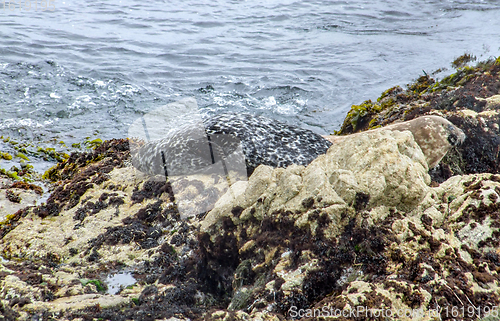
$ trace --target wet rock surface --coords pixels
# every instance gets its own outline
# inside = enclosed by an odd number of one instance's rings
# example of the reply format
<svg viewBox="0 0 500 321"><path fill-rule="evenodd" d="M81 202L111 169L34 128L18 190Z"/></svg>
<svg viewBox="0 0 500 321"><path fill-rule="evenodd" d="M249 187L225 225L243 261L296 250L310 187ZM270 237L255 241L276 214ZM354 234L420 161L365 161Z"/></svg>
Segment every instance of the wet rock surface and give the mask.
<svg viewBox="0 0 500 321"><path fill-rule="evenodd" d="M218 184L223 178L199 175L185 181L185 193L211 188L219 198L211 210L181 217L171 188L167 182L142 175L128 163L128 142L124 140L107 141L90 153L74 154L45 175L55 181L54 189L44 205L24 204L1 223L0 233L0 312L5 320L285 320L294 319L317 320L319 315L330 320L383 320L379 310L404 313L397 320L479 320L500 303L500 176L498 172L498 84L497 64L489 63L463 71L445 87L428 78L419 80L406 91L395 88L384 94L378 107L359 113L357 121L347 118L341 133L356 132L425 114L437 114L447 118L467 134L464 144L448 153L438 167L429 171L424 155L410 132L376 130L346 137L306 167L294 165L285 168L257 167L248 180L235 182L229 190ZM136 280L110 292L105 280L118 273L128 273ZM361 308L373 312L354 315ZM421 315L404 315L405 310Z"/></svg>
<svg viewBox="0 0 500 321"><path fill-rule="evenodd" d="M0 221L8 218L5 216L13 214L22 209L28 206L34 206L41 198L43 194L43 190L40 186L33 184L18 181L16 182L7 177L0 177Z"/></svg>

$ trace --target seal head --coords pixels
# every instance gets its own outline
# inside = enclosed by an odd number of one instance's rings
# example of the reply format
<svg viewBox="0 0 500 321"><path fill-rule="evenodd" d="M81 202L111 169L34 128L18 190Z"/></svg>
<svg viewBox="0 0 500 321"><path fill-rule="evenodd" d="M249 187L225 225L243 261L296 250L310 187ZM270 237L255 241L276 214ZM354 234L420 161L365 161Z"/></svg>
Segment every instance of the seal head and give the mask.
<svg viewBox="0 0 500 321"><path fill-rule="evenodd" d="M396 130L409 130L413 135L416 142L420 147L426 158L429 168L430 169L435 168L450 149L459 145L462 144L466 137L462 130L443 117L432 115L424 116L405 122L398 123L390 125L381 129Z"/></svg>
<svg viewBox="0 0 500 321"><path fill-rule="evenodd" d="M463 131L444 118L436 115L425 115L409 121L395 123L388 126L370 130L369 132L379 130L394 130L403 131L407 130L411 132L416 142L421 149L426 159L429 169L435 168L450 149L459 145L467 138ZM341 143L343 136L330 135L324 137L333 143ZM361 135L367 132L361 132L353 135Z"/></svg>

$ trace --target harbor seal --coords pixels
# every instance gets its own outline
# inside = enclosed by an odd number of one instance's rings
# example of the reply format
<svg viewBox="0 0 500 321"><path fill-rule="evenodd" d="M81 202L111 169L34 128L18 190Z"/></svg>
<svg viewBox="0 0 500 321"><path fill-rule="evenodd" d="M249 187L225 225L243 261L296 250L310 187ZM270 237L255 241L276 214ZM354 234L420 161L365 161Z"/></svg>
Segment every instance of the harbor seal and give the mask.
<svg viewBox="0 0 500 321"><path fill-rule="evenodd" d="M416 143L419 145L426 159L429 169L435 168L450 149L461 144L465 140L466 136L463 131L444 118L436 115L425 115L409 121L395 123L388 126L370 130L370 131L379 130L394 130L403 131L407 130L412 133ZM324 137L333 143L341 143L342 136L329 135ZM367 132L361 132L353 135L360 135Z"/></svg>
<svg viewBox="0 0 500 321"><path fill-rule="evenodd" d="M195 125L188 123L181 126L162 139L146 143L132 157L133 164L141 171L152 175L173 173L177 175L193 174L202 171L206 168L233 153L241 146L243 153L248 176L261 164L276 167L286 167L293 164L306 166L320 155L325 154L332 143L340 143L344 136L322 136L311 131L268 118L247 113L232 113L228 112L204 119L203 124L206 137L199 138L199 129ZM429 169L434 168L451 148L462 143L466 136L462 131L447 120L439 116L423 116L412 120L394 124L373 130L387 130L410 131L425 156ZM353 135L362 135L364 132Z"/></svg>
<svg viewBox="0 0 500 321"><path fill-rule="evenodd" d="M286 167L293 164L306 166L320 155L326 153L332 143L314 132L271 119L246 113L237 113L227 112L204 119L203 124L207 137L199 138L199 124L188 123L181 126L162 139L146 143L132 156L132 164L141 171L152 175L168 173L174 173L178 175L193 174L203 170L218 161L223 157L231 155L240 145L243 151L248 176L261 164L276 167Z"/></svg>

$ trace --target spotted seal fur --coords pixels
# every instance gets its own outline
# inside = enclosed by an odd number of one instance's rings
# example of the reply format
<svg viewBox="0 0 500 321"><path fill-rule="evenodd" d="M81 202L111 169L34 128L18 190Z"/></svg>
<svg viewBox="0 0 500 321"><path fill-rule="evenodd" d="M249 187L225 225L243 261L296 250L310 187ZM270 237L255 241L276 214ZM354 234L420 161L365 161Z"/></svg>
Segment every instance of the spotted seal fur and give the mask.
<svg viewBox="0 0 500 321"><path fill-rule="evenodd" d="M286 167L292 164L307 165L320 155L325 153L332 143L314 132L271 119L246 113L231 113L227 112L205 119L203 123L207 137L199 137L199 125L190 122L170 132L168 137L147 143L139 149L132 159L134 166L143 172L150 174L164 174L163 157L168 172L181 175L195 173L204 169L220 159L222 155L229 155L235 151L241 142L248 176L252 173L257 166L262 164L277 167ZM207 136L210 140L210 146L213 150L212 154L208 149Z"/></svg>

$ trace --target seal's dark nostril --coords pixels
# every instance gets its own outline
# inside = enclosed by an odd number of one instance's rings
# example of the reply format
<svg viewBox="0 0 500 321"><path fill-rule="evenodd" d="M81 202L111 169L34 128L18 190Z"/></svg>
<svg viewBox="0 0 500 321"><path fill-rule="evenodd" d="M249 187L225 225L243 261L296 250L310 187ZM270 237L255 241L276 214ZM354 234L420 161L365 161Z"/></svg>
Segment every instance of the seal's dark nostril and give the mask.
<svg viewBox="0 0 500 321"><path fill-rule="evenodd" d="M458 145L458 137L454 134L450 134L448 137L448 141L449 141L451 145L455 146Z"/></svg>

